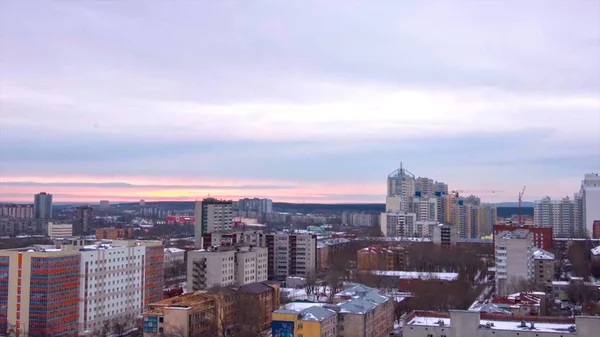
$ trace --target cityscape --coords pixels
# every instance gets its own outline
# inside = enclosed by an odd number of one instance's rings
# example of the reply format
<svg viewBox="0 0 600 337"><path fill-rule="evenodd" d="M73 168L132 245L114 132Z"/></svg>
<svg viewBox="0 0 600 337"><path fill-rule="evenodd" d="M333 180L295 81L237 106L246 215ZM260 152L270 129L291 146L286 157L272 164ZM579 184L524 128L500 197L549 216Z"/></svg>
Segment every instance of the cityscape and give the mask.
<svg viewBox="0 0 600 337"><path fill-rule="evenodd" d="M600 326L600 0L545 1L533 0L356 1L352 0L302 1L93 1L0 1L0 337L599 337Z"/></svg>
<svg viewBox="0 0 600 337"><path fill-rule="evenodd" d="M483 202L474 194L452 189L446 183L430 178L413 175L403 164L387 176L387 194L380 204L314 205L279 203L263 198L246 198L233 201L215 197L185 202L159 202L113 203L105 199L93 204L54 204L52 192L35 193L32 204L0 204L0 265L4 281L0 294L3 315L0 325L5 336L280 336L298 334L309 336L419 336L427 329L463 336L471 335L470 324L486 331L503 330L567 335L593 331L600 319L600 175L592 173L585 174L573 198L535 200L532 206L505 207ZM468 322L456 327L452 320Z"/></svg>

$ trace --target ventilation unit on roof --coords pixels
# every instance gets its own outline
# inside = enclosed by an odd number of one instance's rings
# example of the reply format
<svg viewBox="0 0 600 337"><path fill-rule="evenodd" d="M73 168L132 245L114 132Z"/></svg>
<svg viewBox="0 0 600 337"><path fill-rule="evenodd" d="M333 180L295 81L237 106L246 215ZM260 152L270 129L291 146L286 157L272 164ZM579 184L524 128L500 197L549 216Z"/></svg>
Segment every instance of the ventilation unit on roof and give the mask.
<svg viewBox="0 0 600 337"><path fill-rule="evenodd" d="M527 325L525 321L521 321L520 326L520 327L524 327L523 328L527 327Z"/></svg>
<svg viewBox="0 0 600 337"><path fill-rule="evenodd" d="M444 326L445 324L443 320L441 319L437 321L437 324L440 326Z"/></svg>

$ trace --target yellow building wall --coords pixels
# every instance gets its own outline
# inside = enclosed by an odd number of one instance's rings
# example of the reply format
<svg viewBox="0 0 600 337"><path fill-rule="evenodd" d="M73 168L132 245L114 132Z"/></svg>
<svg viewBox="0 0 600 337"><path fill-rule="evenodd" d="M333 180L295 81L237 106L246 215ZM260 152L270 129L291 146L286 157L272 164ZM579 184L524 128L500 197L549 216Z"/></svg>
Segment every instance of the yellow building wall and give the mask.
<svg viewBox="0 0 600 337"><path fill-rule="evenodd" d="M321 337L321 323L316 321L306 321L298 320L298 314L286 313L275 313L275 311L272 315L272 320L275 325L277 321L294 322L294 337ZM302 328L299 327L302 326Z"/></svg>
<svg viewBox="0 0 600 337"><path fill-rule="evenodd" d="M320 337L321 335L321 326L320 322L314 321L297 321L295 330L294 337ZM298 328L299 324L302 324L302 329Z"/></svg>

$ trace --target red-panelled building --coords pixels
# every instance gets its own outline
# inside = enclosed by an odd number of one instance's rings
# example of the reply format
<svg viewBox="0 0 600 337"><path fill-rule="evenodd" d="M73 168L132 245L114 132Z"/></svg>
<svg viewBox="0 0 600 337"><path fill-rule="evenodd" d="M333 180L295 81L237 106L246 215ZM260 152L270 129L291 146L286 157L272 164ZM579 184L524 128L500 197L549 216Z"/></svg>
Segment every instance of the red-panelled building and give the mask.
<svg viewBox="0 0 600 337"><path fill-rule="evenodd" d="M526 226L504 225L493 225L494 236L494 240L499 233L506 231L514 231L518 229L524 229L528 230L533 233L533 237L534 245L539 248L546 250L550 250L553 246L552 239L553 232L552 227L542 227Z"/></svg>
<svg viewBox="0 0 600 337"><path fill-rule="evenodd" d="M80 256L78 252L58 252L0 251L0 335L5 334L10 326L15 326L17 335L57 337L78 337L80 281Z"/></svg>
<svg viewBox="0 0 600 337"><path fill-rule="evenodd" d="M146 246L146 250L144 270L145 279L144 294L144 307L147 307L149 304L158 302L163 299L164 279L164 249L162 245L160 246Z"/></svg>

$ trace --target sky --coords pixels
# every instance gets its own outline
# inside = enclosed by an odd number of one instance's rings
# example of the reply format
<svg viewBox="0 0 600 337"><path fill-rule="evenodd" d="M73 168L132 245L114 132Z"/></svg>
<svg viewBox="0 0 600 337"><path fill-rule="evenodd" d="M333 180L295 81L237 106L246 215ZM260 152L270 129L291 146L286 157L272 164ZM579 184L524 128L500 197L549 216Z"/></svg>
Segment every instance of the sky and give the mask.
<svg viewBox="0 0 600 337"><path fill-rule="evenodd" d="M568 196L577 191L585 173L600 171L600 2L591 0L556 1L348 1L38 1L0 1L0 201L32 202L34 192L52 192L55 202L79 202L155 200L195 200L209 195L226 198L263 197L292 202L384 202L386 177L401 164L415 175L443 181L453 189L476 192L486 202L516 201L518 193L526 185L525 200Z"/></svg>

